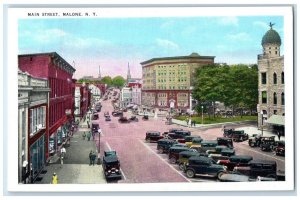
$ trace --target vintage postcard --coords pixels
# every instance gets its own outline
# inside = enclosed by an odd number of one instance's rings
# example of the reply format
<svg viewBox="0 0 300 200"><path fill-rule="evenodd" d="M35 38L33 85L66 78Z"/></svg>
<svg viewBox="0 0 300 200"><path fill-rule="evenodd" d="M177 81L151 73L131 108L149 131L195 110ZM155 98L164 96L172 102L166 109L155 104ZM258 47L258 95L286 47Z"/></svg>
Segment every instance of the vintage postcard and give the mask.
<svg viewBox="0 0 300 200"><path fill-rule="evenodd" d="M6 90L6 101L15 117L8 119L9 132L6 139L9 152L7 174L9 191L206 191L288 191L294 188L294 164L293 39L293 8L288 6L274 7L263 6L249 7L203 7L199 6L175 7L148 7L144 6L126 7L117 6L97 7L19 7L9 6L7 10L7 66L4 71L6 79L13 86Z"/></svg>

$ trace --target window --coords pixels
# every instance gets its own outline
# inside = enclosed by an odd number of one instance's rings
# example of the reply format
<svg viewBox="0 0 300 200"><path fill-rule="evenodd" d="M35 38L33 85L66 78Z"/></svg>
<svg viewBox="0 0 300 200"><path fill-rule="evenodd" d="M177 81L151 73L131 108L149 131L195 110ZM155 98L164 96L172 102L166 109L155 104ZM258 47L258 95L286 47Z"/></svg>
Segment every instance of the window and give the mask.
<svg viewBox="0 0 300 200"><path fill-rule="evenodd" d="M277 95L274 91L273 96L273 104L276 105L277 103Z"/></svg>
<svg viewBox="0 0 300 200"><path fill-rule="evenodd" d="M282 93L281 96L281 105L285 105L285 100L284 93Z"/></svg>
<svg viewBox="0 0 300 200"><path fill-rule="evenodd" d="M264 72L265 73L261 73L261 84L266 84L267 80L266 77L266 73Z"/></svg>
<svg viewBox="0 0 300 200"><path fill-rule="evenodd" d="M277 110L274 110L274 114L276 115L277 114Z"/></svg>
<svg viewBox="0 0 300 200"><path fill-rule="evenodd" d="M30 118L30 136L32 136L38 131L46 126L46 108L45 106L41 106L36 108L30 109L30 115L29 120Z"/></svg>
<svg viewBox="0 0 300 200"><path fill-rule="evenodd" d="M277 74L275 72L273 75L273 84L277 84Z"/></svg>
<svg viewBox="0 0 300 200"><path fill-rule="evenodd" d="M267 103L267 92L266 91L262 91L262 101L263 105L265 103Z"/></svg>
<svg viewBox="0 0 300 200"><path fill-rule="evenodd" d="M284 84L284 72L282 72L281 75L281 83Z"/></svg>

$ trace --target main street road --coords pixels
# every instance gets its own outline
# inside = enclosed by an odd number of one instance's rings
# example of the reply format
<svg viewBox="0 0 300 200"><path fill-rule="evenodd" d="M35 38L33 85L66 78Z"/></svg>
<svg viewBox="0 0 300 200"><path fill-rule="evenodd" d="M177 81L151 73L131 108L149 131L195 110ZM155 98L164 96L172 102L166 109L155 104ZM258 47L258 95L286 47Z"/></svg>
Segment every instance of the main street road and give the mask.
<svg viewBox="0 0 300 200"><path fill-rule="evenodd" d="M112 149L117 151L121 164L121 170L124 178L118 182L133 183L184 182L207 181L215 181L212 179L207 179L203 178L199 179L189 179L185 177L184 173L180 171L177 165L173 165L168 162L167 154L158 154L156 151L156 144L145 143L145 133L150 130L154 130L162 132L167 131L171 128L182 128L177 125L166 125L164 121L160 118L156 119L151 118L147 121L143 121L141 117L139 117L139 122L132 122L127 124L118 122L118 117L111 117L112 121L106 122L103 113L109 111L110 115L113 110L113 107L110 100L102 101L102 112L99 113L99 118L98 122L102 131L100 144L101 150L101 155L103 155L103 151ZM278 170L283 171L285 170L285 162L283 157L274 156L272 152L263 152L258 148L252 148L248 146L247 141L233 144L237 155L251 155L255 159L275 160L278 166ZM206 130L201 130L193 128L183 128L185 129L189 129L193 135L199 135L206 140L212 140L222 136L221 128L214 128ZM129 113L125 113L125 115L129 115Z"/></svg>

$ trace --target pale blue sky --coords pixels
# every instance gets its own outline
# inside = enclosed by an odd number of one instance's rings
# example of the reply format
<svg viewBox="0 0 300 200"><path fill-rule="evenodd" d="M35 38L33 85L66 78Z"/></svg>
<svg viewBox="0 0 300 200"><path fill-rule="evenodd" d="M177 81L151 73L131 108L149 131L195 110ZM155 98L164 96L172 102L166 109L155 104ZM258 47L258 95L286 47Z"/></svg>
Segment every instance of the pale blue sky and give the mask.
<svg viewBox="0 0 300 200"><path fill-rule="evenodd" d="M275 23L274 29L280 34L282 41L281 54L284 55L283 24L283 17L279 16L251 16L247 17L179 17L157 18L127 18L59 19L27 19L19 20L19 54L50 52L56 51L71 64L74 59L76 71L75 78L79 78L85 75L92 75L96 77L98 73L98 66L101 66L102 75L107 75L114 76L119 75L126 76L127 70L127 63L129 62L133 77L141 77L141 67L140 62L156 57L183 56L195 52L205 56L216 56L215 62L234 64L242 63L247 64L255 64L257 61L257 55L262 53L261 40L263 36L269 29L269 22Z"/></svg>

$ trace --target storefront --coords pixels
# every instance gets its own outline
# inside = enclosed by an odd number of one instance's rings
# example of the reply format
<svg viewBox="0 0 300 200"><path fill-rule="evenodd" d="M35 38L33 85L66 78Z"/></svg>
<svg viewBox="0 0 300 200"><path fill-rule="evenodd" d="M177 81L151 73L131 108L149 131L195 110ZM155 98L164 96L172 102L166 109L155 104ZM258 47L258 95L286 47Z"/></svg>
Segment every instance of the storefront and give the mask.
<svg viewBox="0 0 300 200"><path fill-rule="evenodd" d="M30 150L31 172L31 176L33 180L38 176L39 172L43 169L45 162L45 137L43 134L39 139L30 146Z"/></svg>

